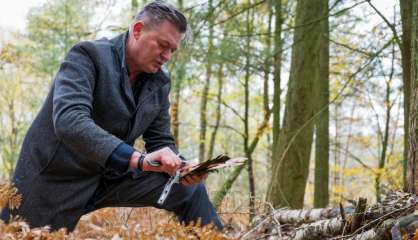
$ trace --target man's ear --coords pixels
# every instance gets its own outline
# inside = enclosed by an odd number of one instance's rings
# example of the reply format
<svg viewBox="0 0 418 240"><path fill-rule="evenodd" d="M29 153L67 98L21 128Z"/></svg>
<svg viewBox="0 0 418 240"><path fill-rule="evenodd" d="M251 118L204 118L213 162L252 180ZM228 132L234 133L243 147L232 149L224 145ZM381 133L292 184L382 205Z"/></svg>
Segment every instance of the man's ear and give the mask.
<svg viewBox="0 0 418 240"><path fill-rule="evenodd" d="M138 21L134 23L133 24L132 29L133 37L137 40L142 32L144 27L144 22L142 21Z"/></svg>

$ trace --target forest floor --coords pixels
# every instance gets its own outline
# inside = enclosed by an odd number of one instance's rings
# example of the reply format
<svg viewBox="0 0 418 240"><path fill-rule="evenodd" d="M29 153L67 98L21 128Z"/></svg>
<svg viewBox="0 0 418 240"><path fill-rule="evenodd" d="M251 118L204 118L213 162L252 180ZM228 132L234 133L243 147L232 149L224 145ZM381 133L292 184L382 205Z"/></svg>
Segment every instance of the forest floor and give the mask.
<svg viewBox="0 0 418 240"><path fill-rule="evenodd" d="M83 216L73 232L67 233L64 229L51 233L47 227L39 228L30 228L27 223L18 219L8 224L0 223L0 239L37 239L41 240L54 239L110 239L114 240L125 239L206 239L210 240L229 239L333 239L391 239L400 240L409 239L418 240L418 196L399 192L395 192L388 195L381 203L367 204L367 200L361 198L355 203L349 206L341 206L332 208L292 210L288 209L273 209L267 204L259 203L253 221L249 221L249 212L244 201L234 198L227 198L218 212L226 228L221 233L210 227L200 228L198 224L187 226L180 225L173 214L166 211L153 208L105 208ZM0 207L6 203L18 205L19 199L14 191L0 185Z"/></svg>

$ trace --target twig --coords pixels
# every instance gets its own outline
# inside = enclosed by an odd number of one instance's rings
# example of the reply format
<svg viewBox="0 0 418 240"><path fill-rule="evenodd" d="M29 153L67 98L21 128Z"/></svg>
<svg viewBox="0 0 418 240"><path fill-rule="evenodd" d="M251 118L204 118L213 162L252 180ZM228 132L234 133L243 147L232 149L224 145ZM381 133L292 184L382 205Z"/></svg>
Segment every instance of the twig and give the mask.
<svg viewBox="0 0 418 240"><path fill-rule="evenodd" d="M128 221L133 211L133 207L132 209L131 207L127 215L125 221L124 219L124 224L127 228L128 226Z"/></svg>
<svg viewBox="0 0 418 240"><path fill-rule="evenodd" d="M395 40L398 45L401 50L402 48L402 44L400 39L397 33L395 26L389 22L389 20L373 5L370 0L366 0L367 2L374 10L383 20L388 26L391 30L395 39Z"/></svg>
<svg viewBox="0 0 418 240"><path fill-rule="evenodd" d="M345 213L342 203L341 202L339 203L341 218L342 216L342 221L344 222L344 226L342 231L342 235L344 235L347 227L348 226Z"/></svg>
<svg viewBox="0 0 418 240"><path fill-rule="evenodd" d="M255 230L261 226L270 219L271 215L267 217L256 226L252 228L248 231L243 234L243 235L238 238L240 239L245 239L245 237L246 237L251 233L255 231Z"/></svg>
<svg viewBox="0 0 418 240"><path fill-rule="evenodd" d="M276 217L274 213L274 209L275 210L272 204L268 202L265 203L270 207L272 214L272 219L276 222L277 226L277 231L280 238L282 237L281 229L281 225L279 220Z"/></svg>
<svg viewBox="0 0 418 240"><path fill-rule="evenodd" d="M352 224L351 222L350 228L350 232L353 232L360 227L364 220L364 215L366 208L367 203L367 199L365 198L359 198L359 199L356 206L355 212L353 215Z"/></svg>

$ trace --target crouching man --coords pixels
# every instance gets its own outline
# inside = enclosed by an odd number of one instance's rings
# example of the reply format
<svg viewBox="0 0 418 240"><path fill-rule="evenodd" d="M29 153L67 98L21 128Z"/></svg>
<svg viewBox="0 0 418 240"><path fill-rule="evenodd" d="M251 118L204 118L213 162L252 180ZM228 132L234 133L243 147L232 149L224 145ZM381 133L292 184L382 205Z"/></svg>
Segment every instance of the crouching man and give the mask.
<svg viewBox="0 0 418 240"><path fill-rule="evenodd" d="M183 170L191 165L182 166L173 138L170 132L169 102L170 80L161 68L178 48L188 27L186 18L174 7L162 1L153 1L147 5L137 14L128 31L112 39L82 42L76 45L70 50L62 63L56 76L52 87L40 111L26 134L13 178L13 182L22 195L23 200L19 209L11 211L12 215L21 215L33 227L49 225L54 230L64 227L72 231L82 215L104 207L142 207L151 206L168 210L174 212L182 223L200 220L203 225L212 223L220 230L222 225L216 212L208 197L205 186L200 182L207 176L196 176L183 179L182 184L175 184L163 205L156 204L170 175L174 175L177 170ZM142 135L144 140L147 154L139 152L132 147L135 140ZM6 208L2 213L2 219L7 221L11 214ZM160 162L158 167L150 165L150 161Z"/></svg>

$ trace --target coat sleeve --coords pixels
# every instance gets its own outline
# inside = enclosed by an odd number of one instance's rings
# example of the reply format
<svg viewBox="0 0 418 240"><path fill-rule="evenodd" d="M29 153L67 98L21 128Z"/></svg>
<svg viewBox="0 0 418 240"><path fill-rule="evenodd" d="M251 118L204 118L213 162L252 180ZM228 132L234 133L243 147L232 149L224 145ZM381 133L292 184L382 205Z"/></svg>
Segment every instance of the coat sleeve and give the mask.
<svg viewBox="0 0 418 240"><path fill-rule="evenodd" d="M162 107L158 115L144 133L143 138L145 143L145 147L147 152L151 152L155 151L164 147L169 147L176 153L178 153L177 147L176 147L174 138L171 133L170 126L171 122L170 121L169 109L170 105L169 98L170 84L166 84L162 89L163 93L163 100Z"/></svg>
<svg viewBox="0 0 418 240"><path fill-rule="evenodd" d="M96 125L92 118L92 112L94 92L96 77L96 69L91 57L92 52L87 50L88 48L86 43L80 43L72 48L61 65L54 82L53 111L53 119L55 134L62 142L76 152L85 156L90 160L96 161L105 168L105 164L110 155L122 141L118 138Z"/></svg>

